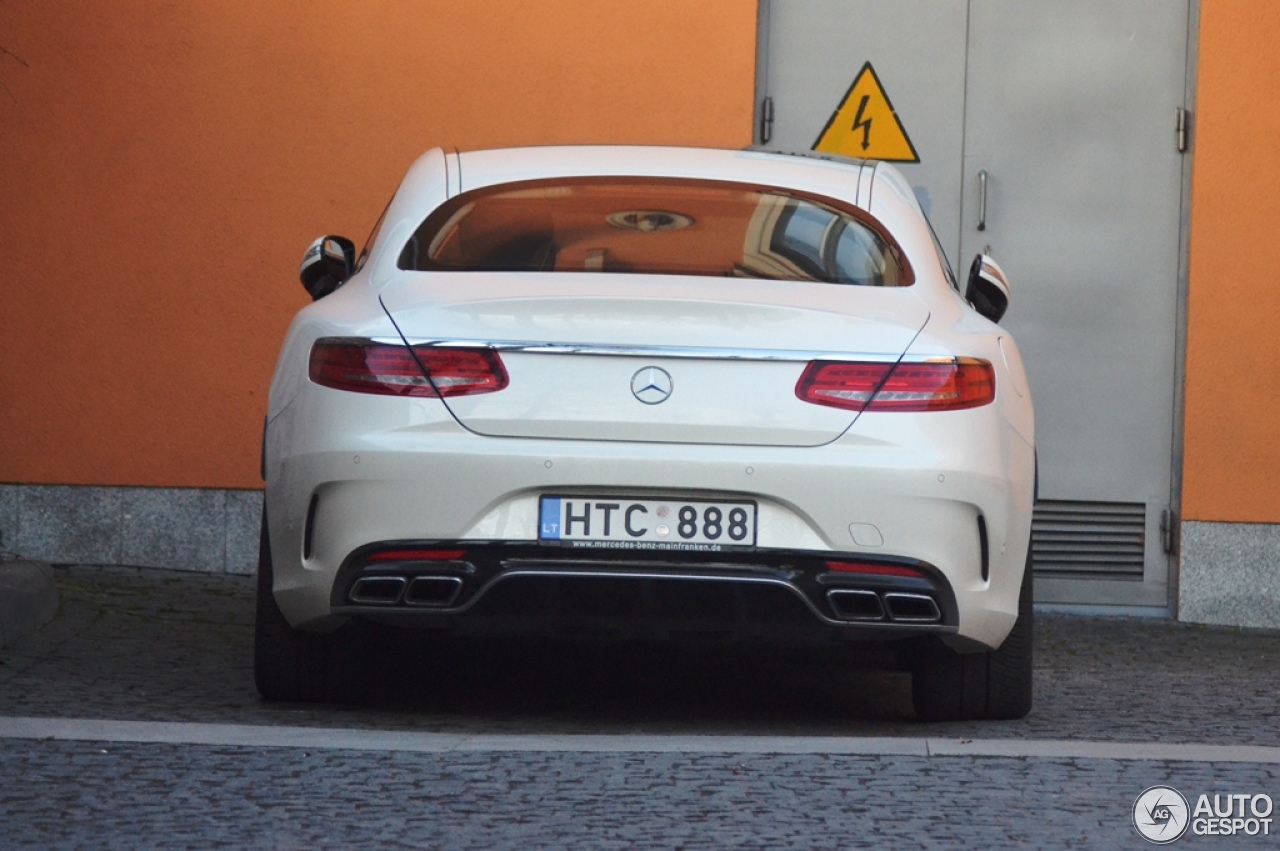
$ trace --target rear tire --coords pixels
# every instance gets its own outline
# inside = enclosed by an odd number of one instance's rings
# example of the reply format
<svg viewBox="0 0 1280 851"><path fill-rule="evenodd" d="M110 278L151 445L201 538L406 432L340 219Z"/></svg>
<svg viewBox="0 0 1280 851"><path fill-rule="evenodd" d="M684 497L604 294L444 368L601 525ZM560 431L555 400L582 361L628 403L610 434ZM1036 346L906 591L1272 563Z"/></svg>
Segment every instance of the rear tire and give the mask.
<svg viewBox="0 0 1280 851"><path fill-rule="evenodd" d="M1029 551L1020 590L1018 618L1012 630L1000 647L991 651L968 654L957 653L938 640L932 640L919 649L912 671L913 704L918 718L927 721L983 720L1007 720L1025 717L1031 711L1033 696L1033 576L1031 556Z"/></svg>
<svg viewBox="0 0 1280 851"><path fill-rule="evenodd" d="M331 634L314 633L295 629L287 621L276 602L273 591L273 567L266 518L264 510L261 535L257 585L254 670L256 686L262 698L268 701L289 702L314 702L355 700L364 693L362 624L351 622Z"/></svg>

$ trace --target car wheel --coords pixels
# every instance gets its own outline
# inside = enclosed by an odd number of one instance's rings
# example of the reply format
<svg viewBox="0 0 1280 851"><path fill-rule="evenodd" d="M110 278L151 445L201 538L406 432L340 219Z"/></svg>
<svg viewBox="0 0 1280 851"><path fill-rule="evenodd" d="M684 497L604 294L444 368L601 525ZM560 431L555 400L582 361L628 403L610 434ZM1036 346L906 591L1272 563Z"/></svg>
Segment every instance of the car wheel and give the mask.
<svg viewBox="0 0 1280 851"><path fill-rule="evenodd" d="M324 698L324 636L295 630L287 621L277 605L273 591L273 568L266 517L264 509L261 528L256 604L254 672L257 689L263 698L270 701L316 701Z"/></svg>
<svg viewBox="0 0 1280 851"><path fill-rule="evenodd" d="M331 634L313 633L295 629L288 623L275 600L273 592L273 569L266 518L264 512L260 543L256 607L254 668L256 686L262 698L269 701L292 702L352 701L364 696L366 689L365 653L368 634L364 624L351 622Z"/></svg>
<svg viewBox="0 0 1280 851"><path fill-rule="evenodd" d="M1018 719L1028 714L1032 705L1033 665L1033 576L1031 556L1029 551L1020 591L1018 618L1011 632L999 648L984 653L960 654L935 639L920 648L912 672L913 705L918 718L929 721Z"/></svg>

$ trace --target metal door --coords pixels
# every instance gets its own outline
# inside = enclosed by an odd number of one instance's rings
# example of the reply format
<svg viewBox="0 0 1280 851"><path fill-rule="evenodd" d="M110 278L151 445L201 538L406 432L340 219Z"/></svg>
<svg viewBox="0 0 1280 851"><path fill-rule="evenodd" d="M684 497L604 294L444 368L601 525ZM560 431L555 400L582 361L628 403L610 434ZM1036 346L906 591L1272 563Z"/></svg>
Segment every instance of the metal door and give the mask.
<svg viewBox="0 0 1280 851"><path fill-rule="evenodd" d="M959 245L964 130L968 0L763 0L761 7L760 57L757 68L758 105L767 99L770 118L760 109L756 141L778 150L810 150L863 64L871 62L898 114L906 119L906 131L919 154L919 163L895 163L913 185L949 256L955 262ZM762 128L770 139L761 139Z"/></svg>
<svg viewBox="0 0 1280 851"><path fill-rule="evenodd" d="M959 273L987 246L1011 277L1014 301L1005 322L1024 352L1036 406L1041 488L1033 538L1039 601L1165 607L1170 599L1166 528L1172 528L1178 311L1183 258L1184 170L1176 128L1186 97L1188 0L842 0L835 2L777 0L762 3L758 133L771 132L770 148L809 149L862 66L870 61L921 161L899 165L918 191Z"/></svg>

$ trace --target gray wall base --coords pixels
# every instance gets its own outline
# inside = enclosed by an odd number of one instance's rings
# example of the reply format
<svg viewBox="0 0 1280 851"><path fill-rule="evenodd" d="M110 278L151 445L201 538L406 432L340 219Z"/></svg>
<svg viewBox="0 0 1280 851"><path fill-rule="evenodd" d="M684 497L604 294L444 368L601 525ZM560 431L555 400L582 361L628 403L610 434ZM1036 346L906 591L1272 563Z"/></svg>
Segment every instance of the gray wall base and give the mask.
<svg viewBox="0 0 1280 851"><path fill-rule="evenodd" d="M1178 619L1184 621L1231 626L1280 629L1280 525L1185 521L1181 525Z"/></svg>
<svg viewBox="0 0 1280 851"><path fill-rule="evenodd" d="M23 558L58 564L104 564L154 567L210 573L252 574L256 571L262 506L262 491L0 484L0 547Z"/></svg>

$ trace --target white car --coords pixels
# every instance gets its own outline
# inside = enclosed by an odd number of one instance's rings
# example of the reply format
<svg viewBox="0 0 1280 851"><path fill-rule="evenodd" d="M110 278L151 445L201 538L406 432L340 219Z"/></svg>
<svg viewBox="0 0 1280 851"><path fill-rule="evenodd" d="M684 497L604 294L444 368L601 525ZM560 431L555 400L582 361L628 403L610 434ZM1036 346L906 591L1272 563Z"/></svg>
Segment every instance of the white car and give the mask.
<svg viewBox="0 0 1280 851"><path fill-rule="evenodd" d="M961 291L908 184L890 165L828 157L751 151L626 147L550 147L453 153L431 150L414 163L361 253L342 236L318 239L304 258L302 278L314 300L291 323L273 379L264 442L265 509L256 634L256 682L267 700L318 700L335 695L359 662L356 633L370 622L457 632L663 637L710 635L804 646L886 641L913 674L915 711L924 719L1021 718L1031 706L1032 581L1028 553L1035 483L1034 412L1017 346L997 323L1008 303L1009 285L991 258L978 256Z"/></svg>

